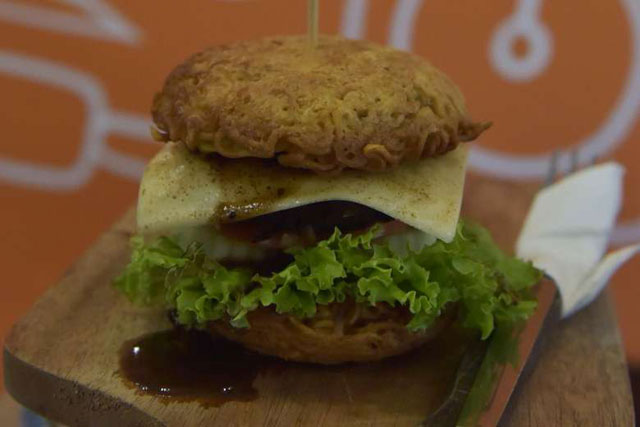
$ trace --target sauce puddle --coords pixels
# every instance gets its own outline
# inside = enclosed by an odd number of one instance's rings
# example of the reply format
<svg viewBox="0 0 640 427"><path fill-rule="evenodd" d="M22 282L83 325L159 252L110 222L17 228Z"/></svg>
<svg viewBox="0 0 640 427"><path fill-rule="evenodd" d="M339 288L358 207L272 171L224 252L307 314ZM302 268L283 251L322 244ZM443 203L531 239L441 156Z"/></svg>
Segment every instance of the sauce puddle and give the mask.
<svg viewBox="0 0 640 427"><path fill-rule="evenodd" d="M229 401L250 401L257 398L257 391L253 386L254 379L265 365L276 361L246 350L241 346L219 338L215 338L204 332L192 330L173 329L153 333L125 342L120 350L120 375L142 393L165 397L167 402L196 400L205 406L218 406Z"/></svg>
<svg viewBox="0 0 640 427"><path fill-rule="evenodd" d="M125 342L120 349L120 375L126 384L140 393L157 396L165 403L194 401L205 407L217 407L229 402L249 402L259 398L278 400L284 398L305 405L313 405L320 401L335 404L348 402L348 411L363 411L363 416L384 415L388 413L401 413L417 421L425 417L439 406L449 393L455 377L456 370L469 341L453 328L431 343L409 353L377 362L328 366L289 362L251 352L239 345L197 330L186 330L180 328L145 335Z"/></svg>

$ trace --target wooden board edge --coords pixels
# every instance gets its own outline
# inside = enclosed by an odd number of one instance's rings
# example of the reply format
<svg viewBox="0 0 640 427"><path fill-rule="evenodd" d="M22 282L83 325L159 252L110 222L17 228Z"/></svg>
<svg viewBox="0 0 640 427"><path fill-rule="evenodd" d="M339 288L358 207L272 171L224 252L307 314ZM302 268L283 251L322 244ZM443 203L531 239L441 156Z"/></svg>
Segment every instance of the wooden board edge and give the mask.
<svg viewBox="0 0 640 427"><path fill-rule="evenodd" d="M560 318L550 329L536 344L537 348L534 348L536 363L525 370L498 426L505 426L518 425L517 421L531 416L527 413L527 408L523 403L532 396L532 389L528 383L533 379L539 361L543 365L549 365L549 352L553 347L556 340L563 339L567 329L571 329L575 323L585 322L585 318L593 321L596 317L593 313L599 311L605 313L615 334L612 338L610 346L618 350L612 353L615 357L615 364L611 365L619 375L620 382L616 387L621 396L625 397L625 401L620 401L621 413L628 417L624 420L631 422L622 424L617 423L614 425L625 425L636 426L637 419L634 409L633 397L627 363L623 349L623 341L618 326L618 320L610 289L605 289L594 301L568 318L564 319Z"/></svg>
<svg viewBox="0 0 640 427"><path fill-rule="evenodd" d="M150 426L163 425L161 421L129 404L122 402L106 393L95 390L76 382L57 377L29 363L28 359L21 359L21 343L10 333L5 343L4 354L5 381L7 390L22 404L54 420L73 425L131 425ZM132 232L132 227L126 225L128 215L130 219L135 212L130 211L100 238L98 242L108 239L121 241ZM514 407L522 405L522 393L516 392L510 401L510 407L507 411L507 420ZM40 299L39 304L48 304L51 295L47 294ZM43 408L43 402L55 403L55 407L46 407L46 412ZM606 298L611 306L610 296L606 295L600 297L597 302ZM625 388L630 390L628 375L624 382ZM616 329L616 343L621 346L619 333ZM524 375L520 382L526 384L529 375ZM86 254L73 265L78 266L88 254ZM72 267L65 275L73 275L75 267ZM109 410L127 415L108 414ZM79 404L83 404L84 408L74 408ZM631 402L631 420L633 420L633 411ZM624 359L622 352L618 357ZM20 327L22 322L13 327ZM101 251L95 249L96 255ZM631 395L629 390L629 400Z"/></svg>
<svg viewBox="0 0 640 427"><path fill-rule="evenodd" d="M67 268L63 274L53 285L49 287L36 299L27 312L16 320L2 340L5 350L13 351L15 357L19 357L20 349L20 341L16 338L27 319L32 316L35 311L40 310L44 306L56 303L52 297L58 292L61 287L67 286L68 281L72 279L76 272L85 263L90 262L91 256L95 257L103 251L107 241L115 239L128 239L135 231L135 220L136 210L134 205L128 209L120 216L116 220L108 229L98 235L74 262Z"/></svg>
<svg viewBox="0 0 640 427"><path fill-rule="evenodd" d="M53 375L23 361L15 356L5 347L3 353L3 363L5 386L10 395L22 405L40 414L45 418L68 425L110 426L121 425L145 427L164 426L160 421L131 405L97 390L93 390L74 382Z"/></svg>

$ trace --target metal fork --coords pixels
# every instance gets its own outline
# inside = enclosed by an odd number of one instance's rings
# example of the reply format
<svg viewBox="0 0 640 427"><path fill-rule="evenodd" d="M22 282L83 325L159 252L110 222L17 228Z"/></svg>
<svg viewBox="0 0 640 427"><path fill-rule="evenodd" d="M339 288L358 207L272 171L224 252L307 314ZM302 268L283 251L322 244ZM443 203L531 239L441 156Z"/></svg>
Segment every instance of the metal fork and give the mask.
<svg viewBox="0 0 640 427"><path fill-rule="evenodd" d="M546 176L542 186L542 188L549 186L558 180L561 176L561 171L559 171L559 164L562 157L562 153L560 150L556 150L552 153ZM576 172L581 169L591 166L597 162L598 157L596 156L589 162L581 166L579 162L579 149L574 147L569 153L569 167L565 175L566 176Z"/></svg>
<svg viewBox="0 0 640 427"><path fill-rule="evenodd" d="M443 427L456 425L466 401L466 397L470 394L486 353L490 344L490 340L473 343L466 352L457 370L452 390L443 404L426 419L420 426L424 427ZM512 391L517 384L517 379L525 377L530 373L540 351L544 346L545 331L560 320L560 302L556 293L555 300L546 313L543 324L530 353L522 355L522 364L520 373L512 384ZM561 151L557 150L552 153L547 172L541 188L548 187L560 179L578 171L595 163L597 158L581 167L579 163L579 152L577 148L569 151L569 164L567 169L563 174L560 170L559 164L562 157ZM505 407L508 402L497 402Z"/></svg>

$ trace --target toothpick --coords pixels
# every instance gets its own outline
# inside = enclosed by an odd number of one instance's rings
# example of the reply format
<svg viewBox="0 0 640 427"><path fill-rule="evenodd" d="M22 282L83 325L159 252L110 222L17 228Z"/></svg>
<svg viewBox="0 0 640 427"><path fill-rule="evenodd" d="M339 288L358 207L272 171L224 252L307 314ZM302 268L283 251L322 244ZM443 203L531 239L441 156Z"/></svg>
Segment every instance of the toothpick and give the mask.
<svg viewBox="0 0 640 427"><path fill-rule="evenodd" d="M310 42L313 46L317 45L318 41L318 0L308 0L308 34Z"/></svg>

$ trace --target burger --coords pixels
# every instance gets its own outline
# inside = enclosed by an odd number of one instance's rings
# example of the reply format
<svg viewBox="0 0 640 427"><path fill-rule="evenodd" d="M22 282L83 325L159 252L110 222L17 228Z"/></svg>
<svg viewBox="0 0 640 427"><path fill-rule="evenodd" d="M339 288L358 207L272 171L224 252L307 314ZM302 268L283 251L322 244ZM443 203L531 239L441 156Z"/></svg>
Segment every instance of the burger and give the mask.
<svg viewBox="0 0 640 427"><path fill-rule="evenodd" d="M530 289L540 280L540 272L530 264L507 255L496 246L486 230L460 218L468 143L488 129L489 123L471 121L460 91L447 76L419 56L368 42L326 36L313 45L304 37L277 37L213 47L192 56L172 72L153 101L154 138L165 145L146 167L140 186L137 213L137 235L133 236L131 260L114 285L135 303L165 307L179 327L200 329L239 343L254 351L294 361L330 364L376 360L405 352L429 341L455 324L475 331L484 340L500 325L510 326L529 317L537 305Z"/></svg>

